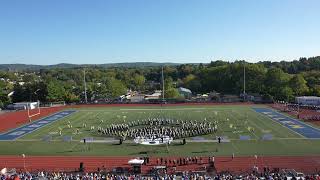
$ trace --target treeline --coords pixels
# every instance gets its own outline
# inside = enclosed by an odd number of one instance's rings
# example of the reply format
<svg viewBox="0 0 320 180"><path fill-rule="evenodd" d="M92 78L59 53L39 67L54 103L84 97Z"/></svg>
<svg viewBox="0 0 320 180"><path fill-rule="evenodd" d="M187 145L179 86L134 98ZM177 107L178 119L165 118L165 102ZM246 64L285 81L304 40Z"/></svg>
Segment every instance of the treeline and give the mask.
<svg viewBox="0 0 320 180"><path fill-rule="evenodd" d="M220 61L214 61L208 64L186 64L175 66L164 66L165 87L166 91L165 96L168 98L180 98L176 88L183 87L190 89L194 94L207 93L214 91L224 94L234 94L238 95L243 92L244 86L244 68L246 75L246 92L250 94L259 94L269 99L280 100L293 100L294 96L309 95L320 96L320 57L312 57L290 62L266 62L250 63L243 61L230 62ZM9 79L11 82L0 80L0 107L10 102L31 101L39 100L43 102L65 101L68 102L79 102L84 100L84 69L86 74L87 90L88 100L91 101L98 99L114 99L126 93L128 89L137 91L143 93L151 93L152 91L161 89L161 67L125 68L113 68L89 67L85 69L81 68L74 68L68 69L64 68L46 69L31 73L17 73L0 71L0 78ZM9 98L8 95L10 92L14 92Z"/></svg>

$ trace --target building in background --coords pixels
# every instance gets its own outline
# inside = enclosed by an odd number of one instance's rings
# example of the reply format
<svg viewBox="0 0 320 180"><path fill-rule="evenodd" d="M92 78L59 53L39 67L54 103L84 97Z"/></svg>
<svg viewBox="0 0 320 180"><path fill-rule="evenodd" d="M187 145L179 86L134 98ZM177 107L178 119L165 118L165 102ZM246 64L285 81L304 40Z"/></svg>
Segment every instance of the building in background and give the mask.
<svg viewBox="0 0 320 180"><path fill-rule="evenodd" d="M39 106L39 102L18 102L20 103L15 103L8 105L8 109L19 110L34 109L38 108Z"/></svg>
<svg viewBox="0 0 320 180"><path fill-rule="evenodd" d="M178 90L178 91L180 95L181 96L182 96L186 99L191 99L192 95L192 93L190 89L184 88L183 87L179 87Z"/></svg>
<svg viewBox="0 0 320 180"><path fill-rule="evenodd" d="M140 103L145 101L145 95L143 94L135 94L135 95L128 98L128 100L132 103Z"/></svg>
<svg viewBox="0 0 320 180"><path fill-rule="evenodd" d="M297 103L301 105L320 105L320 97L314 96L300 96L302 97L297 97L295 98L296 102Z"/></svg>
<svg viewBox="0 0 320 180"><path fill-rule="evenodd" d="M156 90L153 94L147 95L145 95L145 100L150 100L148 101L152 100L156 100L160 99L161 95L162 95L162 91L160 90Z"/></svg>

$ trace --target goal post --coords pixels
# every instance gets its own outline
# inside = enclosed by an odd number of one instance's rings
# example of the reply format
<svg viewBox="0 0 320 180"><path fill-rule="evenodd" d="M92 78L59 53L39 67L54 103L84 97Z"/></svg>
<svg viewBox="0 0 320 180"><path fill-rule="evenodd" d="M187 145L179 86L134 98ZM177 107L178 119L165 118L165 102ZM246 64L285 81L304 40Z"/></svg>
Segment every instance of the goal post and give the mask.
<svg viewBox="0 0 320 180"><path fill-rule="evenodd" d="M31 118L37 116L41 114L40 106L40 102L38 101L36 102L31 102L27 104L27 112L30 123L31 122Z"/></svg>

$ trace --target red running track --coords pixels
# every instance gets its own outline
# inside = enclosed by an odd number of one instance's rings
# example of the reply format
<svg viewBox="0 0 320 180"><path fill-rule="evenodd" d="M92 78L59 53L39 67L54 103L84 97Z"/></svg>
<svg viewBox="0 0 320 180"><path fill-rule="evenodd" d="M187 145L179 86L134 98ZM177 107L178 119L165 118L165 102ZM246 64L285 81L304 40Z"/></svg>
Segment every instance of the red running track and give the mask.
<svg viewBox="0 0 320 180"><path fill-rule="evenodd" d="M277 168L284 169L294 169L298 171L310 174L319 172L320 164L320 156L273 156L269 157L259 157L256 159L253 157L236 157L233 159L230 157L215 157L215 166L218 172L227 171L235 173L251 172L254 165L258 166L260 171L262 171L264 167L269 167L269 169ZM27 170L32 171L46 170L47 171L74 171L78 170L80 162L83 162L86 171L95 171L99 168L101 169L105 168L109 171L116 167L130 167L127 163L129 159L134 157L104 157L86 156L82 157L78 156L27 156L25 159L25 166ZM5 167L9 168L24 169L24 159L20 156L0 156L0 169ZM203 157L203 164L191 164L176 167L176 171L195 171L204 170L204 166L208 166L208 157ZM157 158L150 158L150 164L142 167L142 172L146 173L150 169L157 164ZM166 159L175 159L173 156Z"/></svg>

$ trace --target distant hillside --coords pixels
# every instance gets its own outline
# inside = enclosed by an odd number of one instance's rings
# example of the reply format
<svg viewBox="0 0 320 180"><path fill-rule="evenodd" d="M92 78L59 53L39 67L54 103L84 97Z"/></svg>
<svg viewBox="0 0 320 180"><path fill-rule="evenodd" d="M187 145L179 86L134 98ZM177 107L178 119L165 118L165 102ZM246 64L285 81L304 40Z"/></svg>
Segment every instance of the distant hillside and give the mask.
<svg viewBox="0 0 320 180"><path fill-rule="evenodd" d="M33 70L40 69L43 67L40 65L34 65L18 64L0 64L0 70L9 71L13 71L28 70Z"/></svg>
<svg viewBox="0 0 320 180"><path fill-rule="evenodd" d="M63 68L70 68L89 67L99 67L103 68L120 67L125 67L129 68L138 67L148 67L167 66L176 66L180 64L178 63L164 63L144 62L134 62L132 63L119 63L99 64L70 64L64 63L52 65L42 65L22 64L0 64L0 70L7 71L38 71L41 69Z"/></svg>

